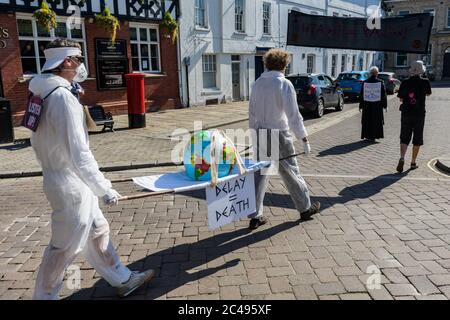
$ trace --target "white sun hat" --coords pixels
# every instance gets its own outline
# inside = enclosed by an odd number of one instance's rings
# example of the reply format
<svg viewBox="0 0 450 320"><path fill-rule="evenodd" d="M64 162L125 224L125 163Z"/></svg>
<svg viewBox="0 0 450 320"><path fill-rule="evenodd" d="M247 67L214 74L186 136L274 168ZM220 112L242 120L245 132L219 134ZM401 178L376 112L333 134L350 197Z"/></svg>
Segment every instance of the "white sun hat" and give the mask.
<svg viewBox="0 0 450 320"><path fill-rule="evenodd" d="M42 69L42 72L53 69L57 67L62 64L67 57L76 56L81 56L82 54L81 49L74 47L60 47L58 48L52 48L44 50L46 61Z"/></svg>

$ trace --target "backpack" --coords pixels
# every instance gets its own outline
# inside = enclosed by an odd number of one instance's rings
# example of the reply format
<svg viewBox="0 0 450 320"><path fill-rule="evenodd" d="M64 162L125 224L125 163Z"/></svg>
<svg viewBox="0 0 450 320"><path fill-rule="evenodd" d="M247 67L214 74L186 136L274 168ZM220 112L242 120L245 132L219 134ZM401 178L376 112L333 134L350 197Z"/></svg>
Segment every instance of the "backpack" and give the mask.
<svg viewBox="0 0 450 320"><path fill-rule="evenodd" d="M29 97L24 117L23 117L21 126L25 127L34 132L36 132L39 125L40 119L42 113L45 100L55 91L62 86L59 86L54 89L42 99L41 97L36 95L30 94Z"/></svg>

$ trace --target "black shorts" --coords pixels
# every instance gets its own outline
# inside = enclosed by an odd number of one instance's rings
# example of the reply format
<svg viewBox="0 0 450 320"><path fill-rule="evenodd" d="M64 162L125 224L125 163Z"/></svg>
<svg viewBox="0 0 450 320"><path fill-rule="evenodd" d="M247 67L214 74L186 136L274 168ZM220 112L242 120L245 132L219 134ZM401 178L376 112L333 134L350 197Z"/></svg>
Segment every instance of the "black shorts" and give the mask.
<svg viewBox="0 0 450 320"><path fill-rule="evenodd" d="M400 137L401 143L408 145L411 141L411 137L412 139L413 145L418 146L423 146L423 136L425 117L424 115L413 115L402 113L401 118L401 130Z"/></svg>

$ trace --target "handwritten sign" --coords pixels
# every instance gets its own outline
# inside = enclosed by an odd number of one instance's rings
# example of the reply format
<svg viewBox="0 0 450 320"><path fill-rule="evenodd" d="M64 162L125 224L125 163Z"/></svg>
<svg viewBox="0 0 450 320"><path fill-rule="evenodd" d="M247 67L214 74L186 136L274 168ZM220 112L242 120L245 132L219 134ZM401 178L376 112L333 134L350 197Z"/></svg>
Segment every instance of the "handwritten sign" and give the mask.
<svg viewBox="0 0 450 320"><path fill-rule="evenodd" d="M206 195L208 206L208 221L209 229L212 230L216 229L222 226L245 217L256 212L256 203L254 179L254 175L253 172L227 181L219 184L215 187L210 187L206 188Z"/></svg>
<svg viewBox="0 0 450 320"><path fill-rule="evenodd" d="M377 102L381 101L381 82L371 83L365 82L364 85L364 101L371 102Z"/></svg>

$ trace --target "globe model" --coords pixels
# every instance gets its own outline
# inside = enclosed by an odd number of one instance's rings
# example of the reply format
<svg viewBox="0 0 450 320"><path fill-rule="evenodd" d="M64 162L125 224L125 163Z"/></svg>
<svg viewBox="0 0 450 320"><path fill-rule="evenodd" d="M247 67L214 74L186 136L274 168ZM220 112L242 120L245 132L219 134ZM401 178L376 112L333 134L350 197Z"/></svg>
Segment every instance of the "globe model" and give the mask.
<svg viewBox="0 0 450 320"><path fill-rule="evenodd" d="M211 158L212 138L213 131L198 131L191 136L190 142L187 146L184 153L184 164L186 175L194 180L205 181L211 180ZM235 146L224 137L220 132L216 131L216 151L219 151L216 157L216 162L218 169L218 176L219 178L227 176L233 171L236 160L236 151Z"/></svg>

